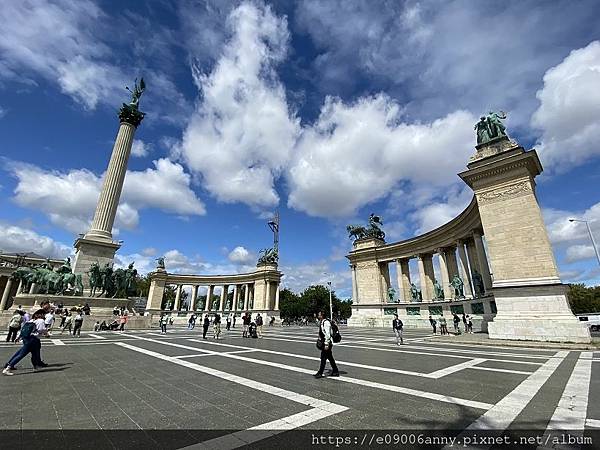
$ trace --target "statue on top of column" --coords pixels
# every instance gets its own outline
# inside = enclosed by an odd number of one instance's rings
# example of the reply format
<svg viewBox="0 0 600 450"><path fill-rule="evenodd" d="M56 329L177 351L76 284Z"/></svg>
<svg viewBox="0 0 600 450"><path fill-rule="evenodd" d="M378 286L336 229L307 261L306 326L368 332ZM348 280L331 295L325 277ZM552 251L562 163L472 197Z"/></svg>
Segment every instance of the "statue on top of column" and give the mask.
<svg viewBox="0 0 600 450"><path fill-rule="evenodd" d="M368 220L369 224L369 228L359 225L348 225L346 228L349 234L349 238L355 241L360 239L373 238L385 240L385 233L382 229L383 222L380 216L371 213Z"/></svg>
<svg viewBox="0 0 600 450"><path fill-rule="evenodd" d="M475 124L474 128L477 134L477 144L484 144L498 138L507 137L506 128L502 122L507 116L505 112L501 111L498 113L490 111L487 116L481 116L479 121Z"/></svg>
<svg viewBox="0 0 600 450"><path fill-rule="evenodd" d="M257 263L258 265L269 264L278 264L278 251L274 248L266 248L259 251L259 257Z"/></svg>
<svg viewBox="0 0 600 450"><path fill-rule="evenodd" d="M146 88L146 86L143 78L140 79L139 86L136 78L133 90L126 86L126 90L130 92L132 96L130 103L123 103L119 111L119 117L122 122L128 123L137 128L146 114L140 111L139 110L139 101Z"/></svg>

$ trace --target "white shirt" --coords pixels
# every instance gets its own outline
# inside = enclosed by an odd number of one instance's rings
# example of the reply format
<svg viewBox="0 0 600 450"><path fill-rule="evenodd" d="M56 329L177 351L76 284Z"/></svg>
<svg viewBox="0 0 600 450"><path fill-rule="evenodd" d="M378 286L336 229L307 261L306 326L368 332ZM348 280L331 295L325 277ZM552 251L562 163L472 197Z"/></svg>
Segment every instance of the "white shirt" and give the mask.
<svg viewBox="0 0 600 450"><path fill-rule="evenodd" d="M47 334L45 320L40 318L33 321L35 325L35 329L33 333L31 334L36 335L43 335Z"/></svg>
<svg viewBox="0 0 600 450"><path fill-rule="evenodd" d="M44 323L49 326L50 324L51 326L54 320L54 316L53 313L50 312L46 314L45 317Z"/></svg>
<svg viewBox="0 0 600 450"><path fill-rule="evenodd" d="M320 326L323 333L325 337L324 340L325 344L331 344L331 324L329 320L327 319L323 319Z"/></svg>

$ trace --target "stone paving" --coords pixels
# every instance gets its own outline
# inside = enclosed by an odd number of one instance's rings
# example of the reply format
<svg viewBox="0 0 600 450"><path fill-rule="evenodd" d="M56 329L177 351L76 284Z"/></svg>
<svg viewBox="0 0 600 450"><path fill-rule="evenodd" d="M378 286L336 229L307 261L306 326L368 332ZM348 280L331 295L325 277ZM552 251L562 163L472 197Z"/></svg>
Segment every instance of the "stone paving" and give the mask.
<svg viewBox="0 0 600 450"><path fill-rule="evenodd" d="M8 442L32 440L46 448L89 448L93 440L93 448L235 448L247 445L254 448L311 448L334 436L343 447L376 445L378 438L410 442L411 436L444 436L470 439L474 434L545 439L564 429L577 438L596 438L594 430L600 429L600 360L593 351L472 345L454 341L454 336L433 336L424 330L405 330L405 344L397 347L390 329L342 329L343 341L333 349L342 376L313 379L319 360L315 345L316 327L265 327L263 339L242 339L240 327L223 333L221 340L202 340L201 327L194 330L171 328L166 336L153 329L118 333L83 333L81 339L59 334L43 340L42 357L51 367L33 373L28 358L22 361L14 377L0 377L0 449ZM1 343L0 355L4 361L17 349L17 345ZM442 440L436 445L417 445L413 448L442 448ZM527 448L553 448L537 443ZM476 448L497 448L485 442Z"/></svg>

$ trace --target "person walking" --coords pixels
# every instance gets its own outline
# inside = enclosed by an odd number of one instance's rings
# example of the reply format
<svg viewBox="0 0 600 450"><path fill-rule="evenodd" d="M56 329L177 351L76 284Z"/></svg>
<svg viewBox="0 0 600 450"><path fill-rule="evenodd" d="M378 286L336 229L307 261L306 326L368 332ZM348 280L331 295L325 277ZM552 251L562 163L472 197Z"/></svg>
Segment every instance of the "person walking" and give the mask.
<svg viewBox="0 0 600 450"><path fill-rule="evenodd" d="M468 333L472 334L473 333L473 329L472 316L468 315L470 316L467 316L467 329Z"/></svg>
<svg viewBox="0 0 600 450"><path fill-rule="evenodd" d="M431 315L429 317L429 321L432 327L433 333L435 336L436 332L436 328L437 323L435 319L433 319Z"/></svg>
<svg viewBox="0 0 600 450"><path fill-rule="evenodd" d="M206 314L203 323L203 339L207 339L206 337L210 324L210 322L208 314Z"/></svg>
<svg viewBox="0 0 600 450"><path fill-rule="evenodd" d="M126 331L125 330L125 325L127 324L128 320L128 315L126 311L120 318L119 321L120 322L120 326L119 330L122 332Z"/></svg>
<svg viewBox="0 0 600 450"><path fill-rule="evenodd" d="M66 318L68 315L68 311L65 307L61 312L60 317L61 317L61 321L59 327L60 328L62 329L64 326L66 319Z"/></svg>
<svg viewBox="0 0 600 450"><path fill-rule="evenodd" d="M73 317L71 313L68 313L67 318L66 316L65 322L61 330L60 334L63 334L64 331L68 329L69 334L72 334L72 323Z"/></svg>
<svg viewBox="0 0 600 450"><path fill-rule="evenodd" d="M232 328L235 328L236 319L236 315L234 313L232 323Z"/></svg>
<svg viewBox="0 0 600 450"><path fill-rule="evenodd" d="M263 324L263 320L262 316L258 313L255 321L257 329L257 333L259 338L262 338Z"/></svg>
<svg viewBox="0 0 600 450"><path fill-rule="evenodd" d="M50 310L50 311L46 313L44 320L46 328L48 332L48 335L51 335L52 329L55 319L54 314L54 310Z"/></svg>
<svg viewBox="0 0 600 450"><path fill-rule="evenodd" d="M246 312L242 319L243 321L243 331L242 336L246 338L249 337L249 327L251 320L251 318L248 312Z"/></svg>
<svg viewBox="0 0 600 450"><path fill-rule="evenodd" d="M73 331L73 336L81 337L80 336L80 334L84 318L82 313L81 310L78 310L77 313L74 318L73 323L74 324Z"/></svg>
<svg viewBox="0 0 600 450"><path fill-rule="evenodd" d="M316 378L322 378L327 360L329 360L332 369L330 376L339 377L339 371L332 353L333 342L331 334L331 324L330 320L326 318L323 311L319 311L318 316L319 324L319 328L317 346L321 351L320 360L320 366L318 371L313 376Z"/></svg>
<svg viewBox="0 0 600 450"><path fill-rule="evenodd" d="M467 317L463 310L462 316L462 320L464 327L465 332L466 334L468 330L467 321Z"/></svg>
<svg viewBox="0 0 600 450"><path fill-rule="evenodd" d="M439 318L440 326L440 334L442 335L446 335L448 334L446 317L442 316Z"/></svg>
<svg viewBox="0 0 600 450"><path fill-rule="evenodd" d="M19 331L23 322L23 312L17 309L9 321L8 329L8 333L6 338L6 342L15 342Z"/></svg>
<svg viewBox="0 0 600 450"><path fill-rule="evenodd" d="M231 315L228 315L226 319L226 330L229 331L231 327Z"/></svg>
<svg viewBox="0 0 600 450"><path fill-rule="evenodd" d="M396 339L396 344L398 345L403 344L403 322L399 319L397 314L394 314L394 318L392 322L392 326Z"/></svg>
<svg viewBox="0 0 600 450"><path fill-rule="evenodd" d="M2 373L9 376L14 374L15 367L27 354L31 353L31 360L34 370L49 366L41 360L41 342L37 336L47 335L47 330L45 324L45 316L46 312L43 310L38 310L33 314L32 319L21 327L21 339L23 343L22 347L15 353L5 365Z"/></svg>
<svg viewBox="0 0 600 450"><path fill-rule="evenodd" d="M192 330L195 328L196 316L195 314L192 314L189 319L188 322L188 330Z"/></svg>
<svg viewBox="0 0 600 450"><path fill-rule="evenodd" d="M460 333L459 322L460 324L460 319L456 313L453 313L453 320L454 330L456 334L458 334Z"/></svg>
<svg viewBox="0 0 600 450"><path fill-rule="evenodd" d="M214 339L219 339L219 337L221 333L221 317L217 312L213 320L213 325Z"/></svg>
<svg viewBox="0 0 600 450"><path fill-rule="evenodd" d="M165 334L167 333L167 329L168 319L167 314L163 313L162 313L159 320L159 324L161 329L161 334Z"/></svg>

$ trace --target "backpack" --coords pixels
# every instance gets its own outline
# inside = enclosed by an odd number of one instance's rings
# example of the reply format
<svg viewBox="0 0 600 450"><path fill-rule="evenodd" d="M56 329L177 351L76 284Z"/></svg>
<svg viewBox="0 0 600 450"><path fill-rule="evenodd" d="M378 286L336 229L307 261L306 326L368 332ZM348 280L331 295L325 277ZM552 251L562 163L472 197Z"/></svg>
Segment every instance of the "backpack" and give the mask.
<svg viewBox="0 0 600 450"><path fill-rule="evenodd" d="M331 325L331 331L332 341L335 343L339 343L342 339L338 326L333 322L330 321Z"/></svg>
<svg viewBox="0 0 600 450"><path fill-rule="evenodd" d="M36 328L36 326L34 322L28 322L23 325L21 329L20 336L22 338L30 338L33 332Z"/></svg>
<svg viewBox="0 0 600 450"><path fill-rule="evenodd" d="M18 315L19 316L16 315L12 317L9 323L9 327L12 328L20 328L20 327L22 320L22 316Z"/></svg>

